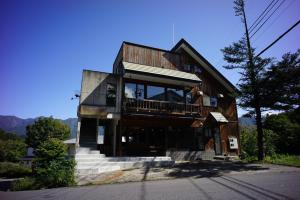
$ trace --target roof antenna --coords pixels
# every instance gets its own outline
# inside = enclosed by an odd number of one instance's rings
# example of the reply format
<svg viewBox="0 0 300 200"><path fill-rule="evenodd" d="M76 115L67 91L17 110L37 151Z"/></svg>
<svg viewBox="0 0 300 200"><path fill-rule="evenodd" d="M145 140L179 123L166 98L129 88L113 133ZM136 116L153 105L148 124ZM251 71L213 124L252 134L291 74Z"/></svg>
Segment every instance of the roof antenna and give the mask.
<svg viewBox="0 0 300 200"><path fill-rule="evenodd" d="M174 38L174 34L175 26L173 22L173 27L172 31L173 35L173 41L172 39L173 43L173 47L175 44Z"/></svg>

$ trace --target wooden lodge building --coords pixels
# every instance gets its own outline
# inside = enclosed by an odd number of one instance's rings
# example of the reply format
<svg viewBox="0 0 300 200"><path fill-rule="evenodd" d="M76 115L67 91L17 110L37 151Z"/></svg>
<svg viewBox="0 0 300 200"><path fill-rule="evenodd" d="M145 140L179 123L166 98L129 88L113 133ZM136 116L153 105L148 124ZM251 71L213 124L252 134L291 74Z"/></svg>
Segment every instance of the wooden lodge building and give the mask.
<svg viewBox="0 0 300 200"><path fill-rule="evenodd" d="M239 132L237 110L235 96L237 89L185 40L181 39L170 51L127 42L123 42L114 62L112 73L84 70L82 76L80 100L78 108L78 131L76 141L77 148L84 147L94 148L107 156L169 156L175 160L204 159L211 159L216 155L239 155Z"/></svg>

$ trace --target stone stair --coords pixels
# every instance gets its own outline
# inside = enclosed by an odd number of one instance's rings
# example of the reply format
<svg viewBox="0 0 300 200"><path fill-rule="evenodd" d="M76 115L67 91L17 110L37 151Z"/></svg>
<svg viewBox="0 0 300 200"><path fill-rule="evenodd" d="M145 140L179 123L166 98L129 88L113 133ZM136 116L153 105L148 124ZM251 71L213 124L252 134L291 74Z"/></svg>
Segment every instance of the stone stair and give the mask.
<svg viewBox="0 0 300 200"><path fill-rule="evenodd" d="M170 166L174 164L170 157L106 157L98 151L98 155L93 149L91 152L85 153L78 153L74 156L77 163L76 170L77 175L84 175L99 174L105 172L126 169L135 168L139 168L149 166L153 167Z"/></svg>
<svg viewBox="0 0 300 200"><path fill-rule="evenodd" d="M102 155L98 149L97 151L97 145L96 140L93 134L85 134L80 136L80 147L76 149L75 160L77 164L76 167L76 175L86 175L97 174L105 172L125 169L134 168L138 168L148 166L169 166L174 164L174 161L171 160L171 157L106 157L103 153Z"/></svg>

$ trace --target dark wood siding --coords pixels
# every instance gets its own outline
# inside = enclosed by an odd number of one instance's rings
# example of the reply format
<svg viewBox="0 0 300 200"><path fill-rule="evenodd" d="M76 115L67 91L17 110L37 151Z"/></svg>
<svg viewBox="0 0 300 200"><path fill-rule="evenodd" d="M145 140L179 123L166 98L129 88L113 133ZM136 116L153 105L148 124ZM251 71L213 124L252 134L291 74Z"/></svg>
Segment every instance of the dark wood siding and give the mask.
<svg viewBox="0 0 300 200"><path fill-rule="evenodd" d="M202 85L193 88L192 91L194 101L192 102L195 104L199 104L201 107L200 111L201 119L205 119L209 114L209 112L220 112L228 119L229 123L223 124L220 125L220 130L221 144L223 153L232 153L237 152L236 150L232 151L229 147L228 136L235 136L239 139L239 132L237 111L237 107L235 97L212 75L208 72L194 59L185 51L181 50L175 53L168 51L127 43L123 43L121 50L113 67L117 66L122 61L171 69L184 71L184 66L188 65L192 67L190 73L194 73L194 67L198 67L201 69L201 73L196 73L202 81ZM205 122L201 120L190 120L186 121L172 118L166 119L159 118L158 120L144 120L128 118L128 116L122 116L122 125L131 126L129 125L156 126L160 126L164 127L178 125L193 127L196 122L203 123ZM202 91L205 95L217 97L219 93L225 96L222 98L218 98L218 107L203 106L203 96L197 94L197 91ZM212 149L214 146L214 139L210 137L205 143L205 149ZM148 82L140 81L133 81L146 84Z"/></svg>
<svg viewBox="0 0 300 200"><path fill-rule="evenodd" d="M173 53L165 51L149 48L145 48L138 46L131 45L124 43L123 46L124 51L123 52L123 61L140 64L152 66L165 68L172 69L178 69L180 65L180 55Z"/></svg>

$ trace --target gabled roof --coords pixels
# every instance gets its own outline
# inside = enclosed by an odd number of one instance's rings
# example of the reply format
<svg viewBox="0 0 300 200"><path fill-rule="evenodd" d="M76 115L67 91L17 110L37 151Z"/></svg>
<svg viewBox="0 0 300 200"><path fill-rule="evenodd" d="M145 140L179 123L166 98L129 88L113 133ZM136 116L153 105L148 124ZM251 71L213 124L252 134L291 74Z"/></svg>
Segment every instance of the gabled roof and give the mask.
<svg viewBox="0 0 300 200"><path fill-rule="evenodd" d="M238 89L227 79L210 63L198 52L186 41L186 40L182 39L171 49L171 52L176 52L181 49L183 49L193 58L209 73L218 81L228 89L229 91L234 92L238 92Z"/></svg>

